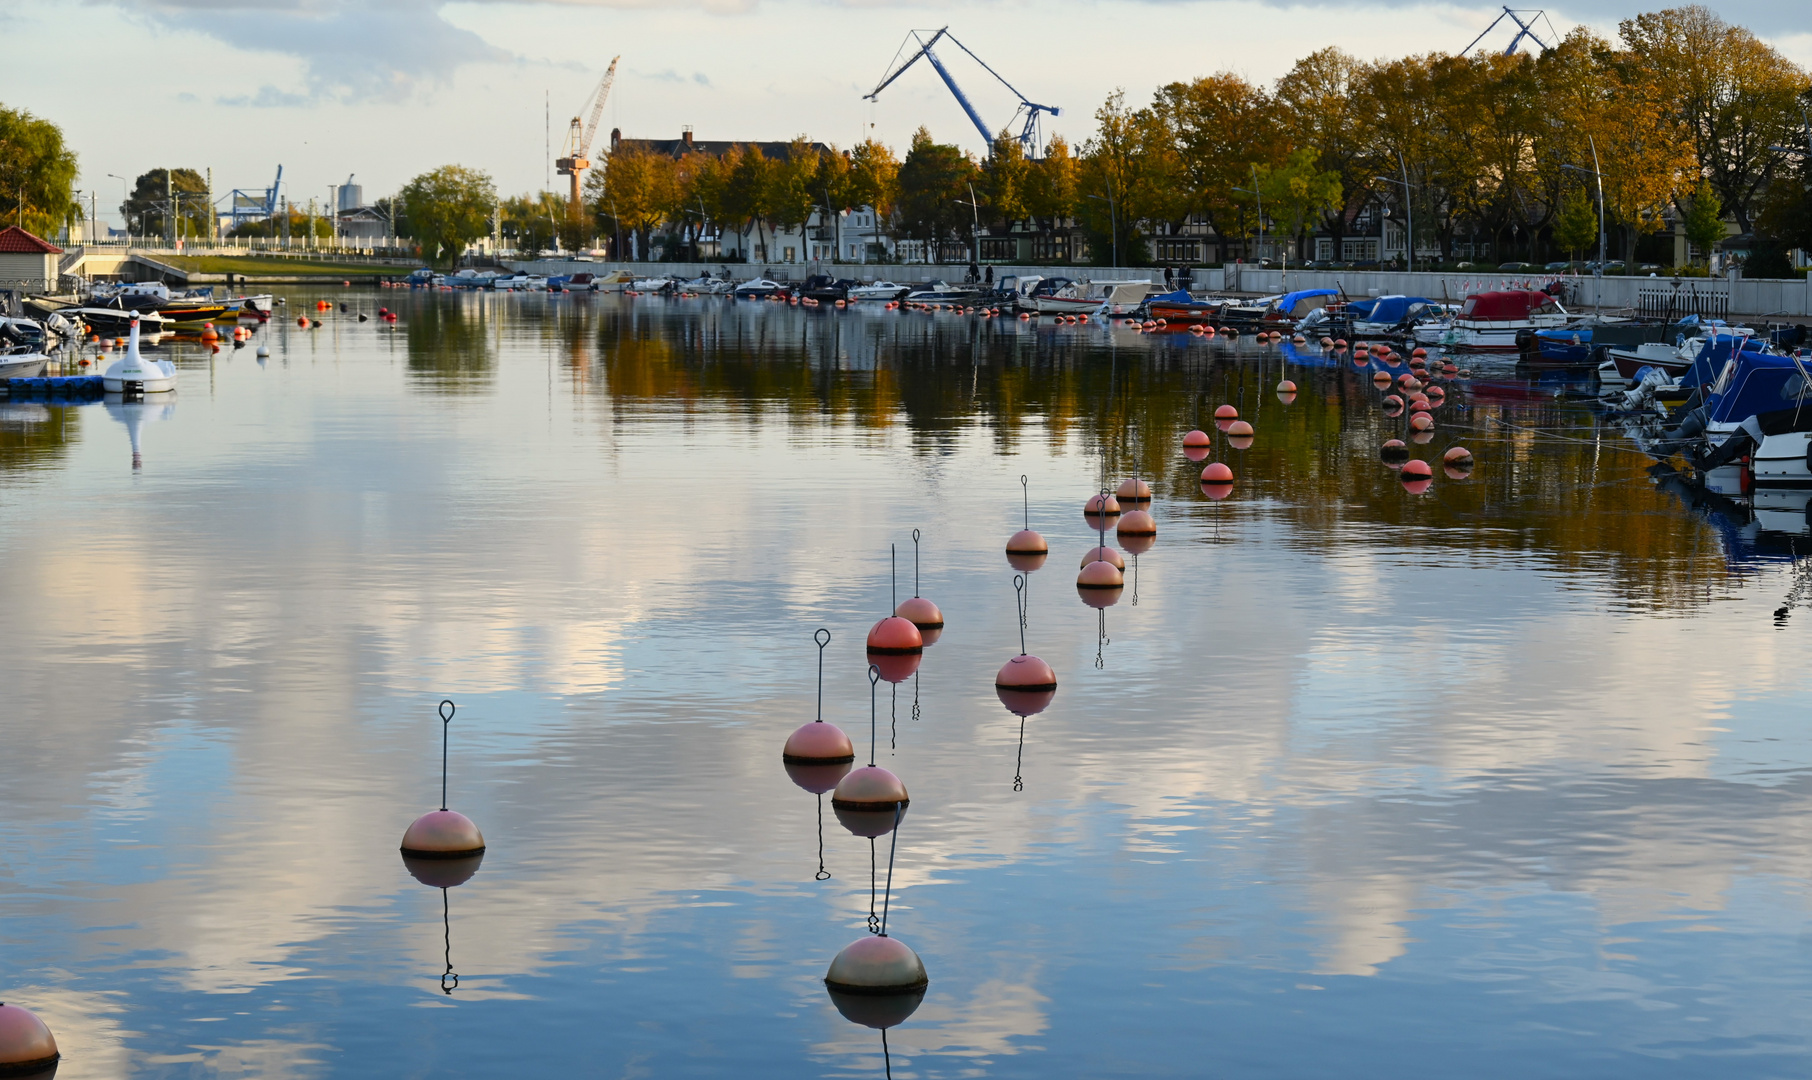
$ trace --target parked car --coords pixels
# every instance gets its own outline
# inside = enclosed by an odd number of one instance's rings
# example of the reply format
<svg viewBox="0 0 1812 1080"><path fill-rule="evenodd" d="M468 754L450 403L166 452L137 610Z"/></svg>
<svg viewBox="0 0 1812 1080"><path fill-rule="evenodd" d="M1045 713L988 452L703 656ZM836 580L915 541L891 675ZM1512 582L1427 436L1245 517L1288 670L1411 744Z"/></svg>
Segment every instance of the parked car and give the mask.
<svg viewBox="0 0 1812 1080"><path fill-rule="evenodd" d="M1496 268L1500 271L1513 272L1527 271L1533 268L1531 263L1519 261L1503 262Z"/></svg>
<svg viewBox="0 0 1812 1080"><path fill-rule="evenodd" d="M1546 263L1543 270L1552 273L1564 273L1573 272L1579 268L1579 265L1567 260L1560 260Z"/></svg>

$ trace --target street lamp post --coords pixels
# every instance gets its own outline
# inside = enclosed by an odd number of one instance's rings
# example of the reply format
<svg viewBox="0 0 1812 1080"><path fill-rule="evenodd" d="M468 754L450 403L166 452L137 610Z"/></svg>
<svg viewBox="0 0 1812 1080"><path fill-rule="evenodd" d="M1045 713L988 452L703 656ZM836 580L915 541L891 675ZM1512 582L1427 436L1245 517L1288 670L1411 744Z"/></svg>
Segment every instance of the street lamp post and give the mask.
<svg viewBox="0 0 1812 1080"><path fill-rule="evenodd" d="M1412 187L1406 178L1401 180L1374 175L1373 180L1403 187L1405 191L1406 235L1406 260L1410 271L1414 272L1413 209L1411 195ZM1381 239L1380 260L1383 254Z"/></svg>
<svg viewBox="0 0 1812 1080"><path fill-rule="evenodd" d="M128 181L123 177L116 174L105 174L111 178L120 179L122 183L122 204L121 208L123 221L127 235L128 247L131 241L130 217L126 207L130 200Z"/></svg>
<svg viewBox="0 0 1812 1080"><path fill-rule="evenodd" d="M966 184L970 194L970 199L966 201L961 199L955 200L960 204L965 204L970 206L972 210L972 264L979 268L979 206L971 183Z"/></svg>
<svg viewBox="0 0 1812 1080"><path fill-rule="evenodd" d="M1571 164L1562 164L1563 169L1590 175L1595 177L1599 217L1598 254L1598 264L1595 271L1594 308L1600 308L1601 282L1607 259L1604 197L1602 183L1603 176L1593 137L1588 134L1588 140L1594 160L1594 167L1590 170Z"/></svg>

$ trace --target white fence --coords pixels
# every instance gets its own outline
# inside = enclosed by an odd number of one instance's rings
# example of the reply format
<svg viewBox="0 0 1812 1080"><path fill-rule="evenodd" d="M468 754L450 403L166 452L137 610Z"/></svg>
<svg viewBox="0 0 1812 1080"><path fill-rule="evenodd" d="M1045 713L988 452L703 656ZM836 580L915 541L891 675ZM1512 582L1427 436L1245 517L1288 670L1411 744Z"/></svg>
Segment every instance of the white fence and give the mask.
<svg viewBox="0 0 1812 1080"><path fill-rule="evenodd" d="M1734 316L1802 319L1812 315L1812 280L1766 280L1559 275L1544 274L1262 270L1239 264L1223 268L1191 270L1190 287L1197 293L1275 294L1298 289L1337 288L1354 298L1378 295L1403 294L1456 303L1471 293L1495 289L1542 288L1557 280L1565 283L1568 308L1576 310L1634 311L1639 307L1655 310L1655 294L1670 292L1716 296L1711 308ZM544 259L523 262L504 260L511 269L543 275L624 271L643 277L729 276L739 281L759 276L793 281L813 273L914 284L933 280L960 281L967 273L962 265L889 264L671 263ZM1147 281L1164 285L1163 267L1031 266L992 265L993 279L1032 275L1094 281Z"/></svg>

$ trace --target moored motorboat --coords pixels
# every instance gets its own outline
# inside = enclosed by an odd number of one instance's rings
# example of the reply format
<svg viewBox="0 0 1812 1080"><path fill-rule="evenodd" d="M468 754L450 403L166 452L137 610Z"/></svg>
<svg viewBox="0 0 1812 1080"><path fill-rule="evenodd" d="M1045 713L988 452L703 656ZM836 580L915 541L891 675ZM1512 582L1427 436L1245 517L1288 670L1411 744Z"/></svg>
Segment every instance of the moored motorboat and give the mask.
<svg viewBox="0 0 1812 1080"><path fill-rule="evenodd" d="M1417 344L1471 351L1511 352L1518 349L1518 333L1564 326L1570 317L1555 296L1542 290L1507 290L1475 293L1466 298L1459 312L1449 319L1424 324L1415 328L1413 336Z"/></svg>
<svg viewBox="0 0 1812 1080"><path fill-rule="evenodd" d="M49 357L44 352L33 350L23 350L16 352L0 352L0 380L16 378L34 378L41 375L48 363Z"/></svg>
<svg viewBox="0 0 1812 1080"><path fill-rule="evenodd" d="M754 278L736 285L731 294L734 298L743 299L765 298L776 295L785 295L788 291L785 286L773 280L762 278Z"/></svg>
<svg viewBox="0 0 1812 1080"><path fill-rule="evenodd" d="M878 280L869 284L850 287L848 299L852 301L894 301L904 299L912 291L910 287L885 280Z"/></svg>

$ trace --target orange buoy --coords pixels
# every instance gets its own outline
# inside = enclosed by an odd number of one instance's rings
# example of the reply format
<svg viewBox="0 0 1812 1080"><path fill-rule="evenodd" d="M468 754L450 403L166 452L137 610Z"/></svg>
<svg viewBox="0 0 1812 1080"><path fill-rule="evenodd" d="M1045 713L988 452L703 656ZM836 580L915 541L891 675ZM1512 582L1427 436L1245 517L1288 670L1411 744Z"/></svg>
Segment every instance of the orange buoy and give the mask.
<svg viewBox="0 0 1812 1080"><path fill-rule="evenodd" d="M1206 466L1201 473L1201 483L1206 484L1232 484L1235 476L1229 466L1220 462L1213 462Z"/></svg>
<svg viewBox="0 0 1812 1080"><path fill-rule="evenodd" d="M1103 560L1096 560L1083 566L1077 578L1077 587L1084 590L1097 589L1119 589L1124 587L1124 580L1121 568Z"/></svg>
<svg viewBox="0 0 1812 1080"><path fill-rule="evenodd" d="M1288 379L1283 379L1275 386L1278 393L1294 393L1298 390L1295 383Z"/></svg>
<svg viewBox="0 0 1812 1080"><path fill-rule="evenodd" d="M1425 398L1419 398L1412 401L1409 407L1413 413L1426 413L1430 411L1432 407L1431 403Z"/></svg>
<svg viewBox="0 0 1812 1080"><path fill-rule="evenodd" d="M1418 432L1428 432L1434 427L1434 419L1427 412L1420 412L1412 415L1409 422L1411 429Z"/></svg>
<svg viewBox="0 0 1812 1080"><path fill-rule="evenodd" d="M1226 434L1231 438L1251 438L1254 434L1254 430L1251 424L1243 420L1233 420L1226 429Z"/></svg>
<svg viewBox="0 0 1812 1080"><path fill-rule="evenodd" d="M1198 428L1185 434L1183 438L1183 446L1187 448L1194 447L1206 448L1212 446L1212 438Z"/></svg>
<svg viewBox="0 0 1812 1080"><path fill-rule="evenodd" d="M921 653L923 649L923 638L919 628L910 620L897 614L880 620L871 629L866 638L866 651L871 654L882 655L909 655Z"/></svg>
<svg viewBox="0 0 1812 1080"><path fill-rule="evenodd" d="M1375 373L1372 378L1372 382L1377 388L1382 389L1389 387L1391 383L1391 377L1386 373L1381 371Z"/></svg>
<svg viewBox="0 0 1812 1080"><path fill-rule="evenodd" d="M1400 414L1405 404L1402 398L1392 394L1382 398L1381 405L1387 415L1395 416Z"/></svg>
<svg viewBox="0 0 1812 1080"><path fill-rule="evenodd" d="M1417 459L1412 459L1404 463L1401 469L1401 476L1404 488L1413 494L1420 494L1426 491L1432 482L1432 470L1427 462Z"/></svg>
<svg viewBox="0 0 1812 1080"><path fill-rule="evenodd" d="M921 596L914 596L900 603L895 611L895 615L912 623L922 632L928 629L941 629L945 623L941 612L933 602Z"/></svg>
<svg viewBox="0 0 1812 1080"><path fill-rule="evenodd" d="M1098 524L1100 519L1116 519L1122 511L1117 499L1112 494L1098 494L1093 496L1085 503L1084 514L1085 522L1092 526Z"/></svg>
<svg viewBox="0 0 1812 1080"><path fill-rule="evenodd" d="M1214 415L1217 420L1233 420L1238 418L1239 414L1238 409L1234 406L1230 404L1223 404L1216 408Z"/></svg>
<svg viewBox="0 0 1812 1080"><path fill-rule="evenodd" d="M1404 441L1392 438L1383 443L1380 452L1381 460L1395 469L1408 457L1407 447Z"/></svg>
<svg viewBox="0 0 1812 1080"><path fill-rule="evenodd" d="M1152 496L1148 482L1134 478L1128 478L1122 480L1115 490L1115 496L1120 502L1133 504L1150 503Z"/></svg>
<svg viewBox="0 0 1812 1080"><path fill-rule="evenodd" d="M1140 536L1155 536L1157 531L1155 519L1148 511L1136 509L1126 513L1120 520L1117 526L1118 535L1131 537Z"/></svg>
<svg viewBox="0 0 1812 1080"><path fill-rule="evenodd" d="M1011 690L1025 692L1056 691L1057 681L1054 671L1048 663L1035 656L1023 653L1011 659L998 670L996 681L997 690Z"/></svg>
<svg viewBox="0 0 1812 1080"><path fill-rule="evenodd" d="M852 770L837 786L832 801L834 807L850 810L866 811L903 809L910 804L909 795L903 782L891 770L871 765Z"/></svg>
<svg viewBox="0 0 1812 1080"><path fill-rule="evenodd" d="M1107 562L1121 570L1125 570L1125 561L1119 552L1113 548L1105 546L1098 546L1090 549L1082 557L1079 566L1085 568L1089 563L1097 561Z"/></svg>
<svg viewBox="0 0 1812 1080"><path fill-rule="evenodd" d="M0 1075L21 1076L53 1070L61 1056L51 1030L36 1014L20 1006L0 1003Z"/></svg>
<svg viewBox="0 0 1812 1080"><path fill-rule="evenodd" d="M783 762L791 764L832 764L854 762L854 747L847 734L835 725L818 720L801 725L787 739L783 748Z"/></svg>

